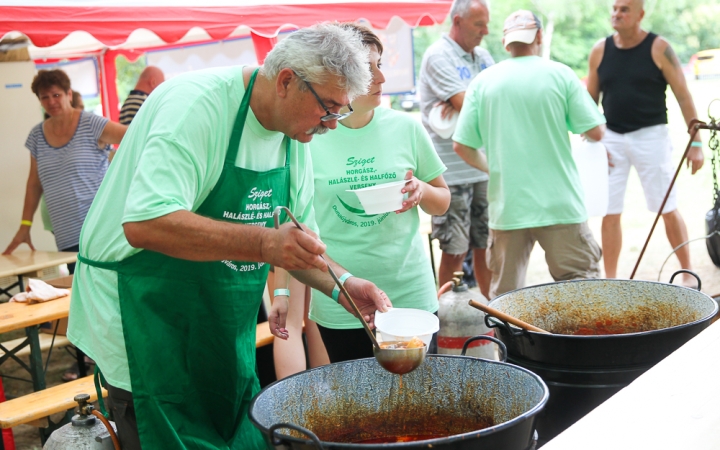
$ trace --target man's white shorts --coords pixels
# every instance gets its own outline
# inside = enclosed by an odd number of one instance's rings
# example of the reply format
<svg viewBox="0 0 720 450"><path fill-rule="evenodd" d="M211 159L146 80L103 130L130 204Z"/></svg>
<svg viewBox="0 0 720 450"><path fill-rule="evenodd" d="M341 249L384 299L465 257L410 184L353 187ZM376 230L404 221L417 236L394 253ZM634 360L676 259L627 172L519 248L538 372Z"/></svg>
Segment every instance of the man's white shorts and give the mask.
<svg viewBox="0 0 720 450"><path fill-rule="evenodd" d="M623 212L624 198L631 165L636 168L642 184L648 209L653 212L658 212L674 174L674 168L671 160L672 148L667 125L662 124L643 128L632 132L620 134L607 129L602 141L610 155L613 166L609 168L609 204L607 214L619 214ZM675 186L674 186L662 213L672 212L677 208Z"/></svg>

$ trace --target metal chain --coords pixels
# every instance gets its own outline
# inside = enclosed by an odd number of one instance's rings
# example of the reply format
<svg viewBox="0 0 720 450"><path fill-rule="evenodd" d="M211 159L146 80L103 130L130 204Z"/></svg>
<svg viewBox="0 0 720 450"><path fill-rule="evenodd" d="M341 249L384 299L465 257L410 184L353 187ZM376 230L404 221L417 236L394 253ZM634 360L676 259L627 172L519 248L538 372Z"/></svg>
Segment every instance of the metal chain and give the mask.
<svg viewBox="0 0 720 450"><path fill-rule="evenodd" d="M720 172L720 140L718 137L718 119L710 115L710 107L715 100L708 106L708 115L710 119L711 131L710 138L708 143L711 153L711 159L713 182L713 212L714 226L715 230L709 230L711 231L720 232L720 189L718 183L718 175Z"/></svg>
<svg viewBox="0 0 720 450"><path fill-rule="evenodd" d="M718 197L720 190L718 183L718 173L720 173L720 140L718 137L717 125L718 123L716 118L710 117L711 120L710 124L714 127L711 131L710 138L708 144L711 151L711 162L713 173L713 196L714 204L718 207Z"/></svg>

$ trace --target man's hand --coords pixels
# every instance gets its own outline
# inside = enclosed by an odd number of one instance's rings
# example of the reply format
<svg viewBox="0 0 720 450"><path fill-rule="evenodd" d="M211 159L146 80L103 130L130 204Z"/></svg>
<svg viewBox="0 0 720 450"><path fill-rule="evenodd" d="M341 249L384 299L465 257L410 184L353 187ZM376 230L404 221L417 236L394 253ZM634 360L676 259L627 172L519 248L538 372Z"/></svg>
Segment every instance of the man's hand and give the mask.
<svg viewBox="0 0 720 450"><path fill-rule="evenodd" d="M704 162L704 155L701 147L691 147L688 153L687 158L686 164L689 169L691 166L691 172L693 175L703 166Z"/></svg>
<svg viewBox="0 0 720 450"><path fill-rule="evenodd" d="M289 298L284 295L280 296L276 296L273 301L271 309L268 315L268 323L271 333L280 339L287 340L289 336L288 330L286 328L286 321L289 308Z"/></svg>
<svg viewBox="0 0 720 450"><path fill-rule="evenodd" d="M441 118L443 119L447 119L452 117L453 115L458 113L458 112L449 101L445 101L447 102L439 102L435 105L442 105L441 112Z"/></svg>
<svg viewBox="0 0 720 450"><path fill-rule="evenodd" d="M319 257L326 251L326 246L320 241L315 233L303 225L303 232L292 223L286 223L268 235L262 242L262 260L287 270L306 270L316 268L322 271L327 271L326 263Z"/></svg>
<svg viewBox="0 0 720 450"><path fill-rule="evenodd" d="M386 312L392 305L386 294L370 281L354 277L350 277L345 281L344 286L350 295L371 329L374 328L374 323L375 311ZM354 315L357 316L354 310L341 291L339 298L339 303L347 310Z"/></svg>
<svg viewBox="0 0 720 450"><path fill-rule="evenodd" d="M469 165L484 172L489 173L489 168L486 155L481 151L453 141L453 148L456 154L457 154Z"/></svg>
<svg viewBox="0 0 720 450"><path fill-rule="evenodd" d="M26 243L30 247L32 251L36 251L31 241L30 226L22 225L8 246L2 254L7 255L11 254L17 247L23 243Z"/></svg>

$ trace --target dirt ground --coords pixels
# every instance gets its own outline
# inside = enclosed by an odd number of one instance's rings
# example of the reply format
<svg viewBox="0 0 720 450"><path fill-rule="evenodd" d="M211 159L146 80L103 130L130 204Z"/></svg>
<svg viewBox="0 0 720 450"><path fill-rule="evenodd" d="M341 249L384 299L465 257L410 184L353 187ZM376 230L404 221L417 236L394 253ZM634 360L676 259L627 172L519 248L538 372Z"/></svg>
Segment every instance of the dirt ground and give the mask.
<svg viewBox="0 0 720 450"><path fill-rule="evenodd" d="M689 239L698 239L689 244L693 269L702 280L702 291L709 295L715 296L720 294L720 269L713 264L708 254L705 240L701 238L706 236L705 216L713 204L712 170L708 146L709 131L701 131L704 144L705 166L693 176L684 166L676 182L679 210L687 225ZM622 278L629 278L635 265L656 215L648 210L637 173L633 170L628 184L625 202L625 211L622 216L623 246L618 267L618 275ZM681 267L674 255L662 266L673 250L666 237L663 222L660 218L639 266L635 279L668 282L672 274ZM675 168L688 144L689 137L680 110L672 94L668 91L668 116L674 151ZM720 80L689 80L688 84L694 99L700 121L708 121L708 105L714 99L720 99ZM527 285L552 282L544 260L544 252L537 246L532 253ZM589 222L596 239L600 242L601 217L592 217ZM712 114L720 119L720 100L713 105Z"/></svg>
<svg viewBox="0 0 720 450"><path fill-rule="evenodd" d="M645 201L637 174L633 171L630 177L622 219L624 244L620 259L618 271L621 277L629 278L655 217L645 206ZM705 215L712 205L712 175L710 163L710 151L705 146L706 163L702 170L693 177L684 168L677 180L679 208L686 222L690 240L705 237ZM666 238L663 223L660 219L634 279L667 282L674 271L680 268L676 258L672 256L660 273L664 262L672 250ZM689 243L693 267L702 280L702 291L713 296L720 295L720 268L714 266L708 255L704 239ZM720 80L690 80L689 84L701 120L707 120L707 109L711 99L720 98ZM669 120L677 164L688 141L684 123L676 102L670 93L668 100ZM74 357L61 348L52 353L46 376L48 387L60 384L63 372L74 363ZM527 281L529 286L553 281L548 272L542 249L537 245L531 255ZM41 449L37 427L19 426L13 429L16 450L30 450ZM6 395L11 398L30 393L32 389L29 383L3 377ZM22 369L12 360L2 366L2 375L23 376ZM601 218L595 217L588 221L596 238L600 243ZM22 336L22 332L2 334L2 342ZM439 263L440 252L435 240L436 268ZM715 115L720 116L720 104L713 105ZM706 144L710 135L703 131L703 139ZM430 218L424 215L423 219L426 223Z"/></svg>
<svg viewBox="0 0 720 450"><path fill-rule="evenodd" d="M702 280L702 291L709 295L720 295L720 268L714 266L707 252L705 241L702 237L706 236L705 215L712 206L712 172L708 147L709 131L701 131L704 143L705 165L697 174L691 175L689 170L683 168L676 182L679 209L687 225L689 239L699 239L689 244L693 269ZM623 246L618 266L618 277L629 279L656 215L647 210L644 196L637 172L632 169L625 199L625 208L622 216ZM668 282L673 273L681 267L674 255L662 266L673 250L667 240L662 219L660 219L655 229L634 279ZM688 142L686 127L679 108L672 94L669 90L667 101L670 132L672 137L676 168ZM687 80L701 121L708 121L708 105L714 99L720 99L720 80ZM537 244L531 254L526 283L527 286L553 282L544 259L544 251ZM596 239L600 243L602 217L591 217L589 223ZM433 241L436 267L440 264L440 253L437 241ZM720 100L713 105L713 114L720 119ZM429 221L429 216L424 216L423 221Z"/></svg>

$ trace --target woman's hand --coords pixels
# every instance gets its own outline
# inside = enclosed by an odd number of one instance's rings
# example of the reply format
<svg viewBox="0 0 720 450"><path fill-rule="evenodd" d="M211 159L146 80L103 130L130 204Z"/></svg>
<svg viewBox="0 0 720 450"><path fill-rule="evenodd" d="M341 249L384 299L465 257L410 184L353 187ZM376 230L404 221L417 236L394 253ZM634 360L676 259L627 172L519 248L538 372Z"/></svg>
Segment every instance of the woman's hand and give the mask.
<svg viewBox="0 0 720 450"><path fill-rule="evenodd" d="M405 180L408 180L401 192L404 193L408 193L408 198L403 201L402 208L394 212L398 214L405 212L419 205L422 200L425 183L422 182L412 175L414 171L410 170L406 173Z"/></svg>
<svg viewBox="0 0 720 450"><path fill-rule="evenodd" d="M11 242L2 254L7 255L11 254L20 244L25 243L30 247L32 251L36 251L31 241L30 226L22 225L16 234Z"/></svg>
<svg viewBox="0 0 720 450"><path fill-rule="evenodd" d="M289 308L289 297L284 295L279 295L274 297L271 309L268 315L268 324L273 335L283 340L287 340L289 336L289 332L286 328L286 321Z"/></svg>
<svg viewBox="0 0 720 450"><path fill-rule="evenodd" d="M375 311L387 312L387 310L393 306L384 291L380 290L376 285L369 281L353 276L347 279L344 283L345 288L352 298L367 323L369 324L370 328L374 328L374 323ZM341 291L338 303L355 316L357 315L349 302Z"/></svg>

